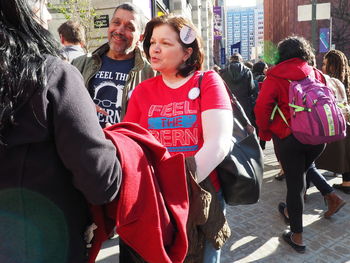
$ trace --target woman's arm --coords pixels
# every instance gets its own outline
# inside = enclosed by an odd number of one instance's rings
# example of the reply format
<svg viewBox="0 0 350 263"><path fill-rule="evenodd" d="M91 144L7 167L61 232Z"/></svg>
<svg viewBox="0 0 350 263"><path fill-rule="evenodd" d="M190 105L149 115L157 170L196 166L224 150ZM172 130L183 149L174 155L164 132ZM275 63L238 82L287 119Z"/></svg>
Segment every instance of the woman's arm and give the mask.
<svg viewBox="0 0 350 263"><path fill-rule="evenodd" d="M233 127L233 116L231 110L221 109L213 109L202 112L202 124L204 143L200 150L195 154L195 158L197 166L197 170L198 182L203 181L218 165L225 157L229 151L231 147L231 139Z"/></svg>
<svg viewBox="0 0 350 263"><path fill-rule="evenodd" d="M121 167L116 155L116 151L114 146L110 141L106 139L98 121L94 103L92 101L84 85L82 77L78 70L67 63L60 62L54 70L52 71L48 80L48 92L47 97L49 110L52 122L55 142L58 153L64 165L72 174L72 180L76 188L82 192L89 202L93 204L102 204L110 201L114 199L119 189L121 181Z"/></svg>

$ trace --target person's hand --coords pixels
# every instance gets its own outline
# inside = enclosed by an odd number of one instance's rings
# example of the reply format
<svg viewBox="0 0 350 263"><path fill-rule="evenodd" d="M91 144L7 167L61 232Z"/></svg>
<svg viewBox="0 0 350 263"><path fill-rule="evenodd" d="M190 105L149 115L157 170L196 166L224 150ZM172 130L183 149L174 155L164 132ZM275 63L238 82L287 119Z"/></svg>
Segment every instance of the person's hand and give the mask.
<svg viewBox="0 0 350 263"><path fill-rule="evenodd" d="M84 233L84 239L87 244L87 247L91 247L91 242L94 236L94 235L93 231L97 229L97 225L94 223L93 223L89 226L88 226Z"/></svg>
<svg viewBox="0 0 350 263"><path fill-rule="evenodd" d="M102 108L95 104L96 111L99 113L100 113L105 116L109 116L109 114Z"/></svg>
<svg viewBox="0 0 350 263"><path fill-rule="evenodd" d="M110 123L106 123L105 126L105 128L107 128L113 125Z"/></svg>

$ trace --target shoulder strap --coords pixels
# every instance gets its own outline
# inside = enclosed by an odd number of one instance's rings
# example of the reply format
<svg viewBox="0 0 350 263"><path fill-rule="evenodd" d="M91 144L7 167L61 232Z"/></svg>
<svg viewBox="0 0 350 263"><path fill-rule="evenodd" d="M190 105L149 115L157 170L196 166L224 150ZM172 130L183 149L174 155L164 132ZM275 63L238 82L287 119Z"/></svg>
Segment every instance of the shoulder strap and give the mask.
<svg viewBox="0 0 350 263"><path fill-rule="evenodd" d="M205 73L206 72L201 72L198 80L198 88L201 89L201 85L203 77Z"/></svg>
<svg viewBox="0 0 350 263"><path fill-rule="evenodd" d="M273 120L276 113L277 110L278 112L285 123L289 128L289 125L283 113L280 108L279 109L277 102L272 112L270 117L270 121L272 121Z"/></svg>
<svg viewBox="0 0 350 263"><path fill-rule="evenodd" d="M234 117L238 119L238 120L244 127L248 125L249 124L251 125L249 120L244 111L242 107L239 103L236 98L232 93L225 81L222 79L223 82L225 86L227 92L230 98L230 100L234 116ZM201 89L201 83L205 72L201 72L201 73L198 80L198 88Z"/></svg>

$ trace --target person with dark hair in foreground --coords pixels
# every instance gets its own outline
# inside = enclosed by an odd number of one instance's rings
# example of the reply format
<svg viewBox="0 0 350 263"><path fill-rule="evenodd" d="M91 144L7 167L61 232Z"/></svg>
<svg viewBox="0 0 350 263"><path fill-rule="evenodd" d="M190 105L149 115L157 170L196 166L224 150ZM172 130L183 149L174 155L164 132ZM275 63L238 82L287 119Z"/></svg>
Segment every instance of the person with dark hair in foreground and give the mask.
<svg viewBox="0 0 350 263"><path fill-rule="evenodd" d="M121 170L114 145L106 139L96 117L95 107L85 87L80 72L59 57L59 45L45 28L50 17L44 0L0 0L0 69L0 165L1 169L0 192L0 238L0 262L9 262L87 263L87 250L83 232L92 223L88 203L97 204L107 203L116 197L121 183Z"/></svg>

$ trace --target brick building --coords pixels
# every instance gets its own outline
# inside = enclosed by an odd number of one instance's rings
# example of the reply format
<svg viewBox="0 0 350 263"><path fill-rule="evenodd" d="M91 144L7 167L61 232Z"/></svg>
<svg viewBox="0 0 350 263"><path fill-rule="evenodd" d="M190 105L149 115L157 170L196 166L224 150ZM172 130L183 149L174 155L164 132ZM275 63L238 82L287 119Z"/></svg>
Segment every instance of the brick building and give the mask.
<svg viewBox="0 0 350 263"><path fill-rule="evenodd" d="M302 36L312 42L312 34L311 21L306 21L298 22L298 5L310 5L313 0L264 0L264 27L265 53L271 54L271 48L276 45L279 41L288 36L294 34ZM317 64L320 69L324 53L319 53L319 38L320 28L327 28L332 27L331 34L331 43L335 49L339 49L346 54L349 59L350 57L350 5L350 1L346 0L316 0L317 4L324 3L331 3L331 12L332 22L328 19L316 21L317 35L315 48L317 56Z"/></svg>

